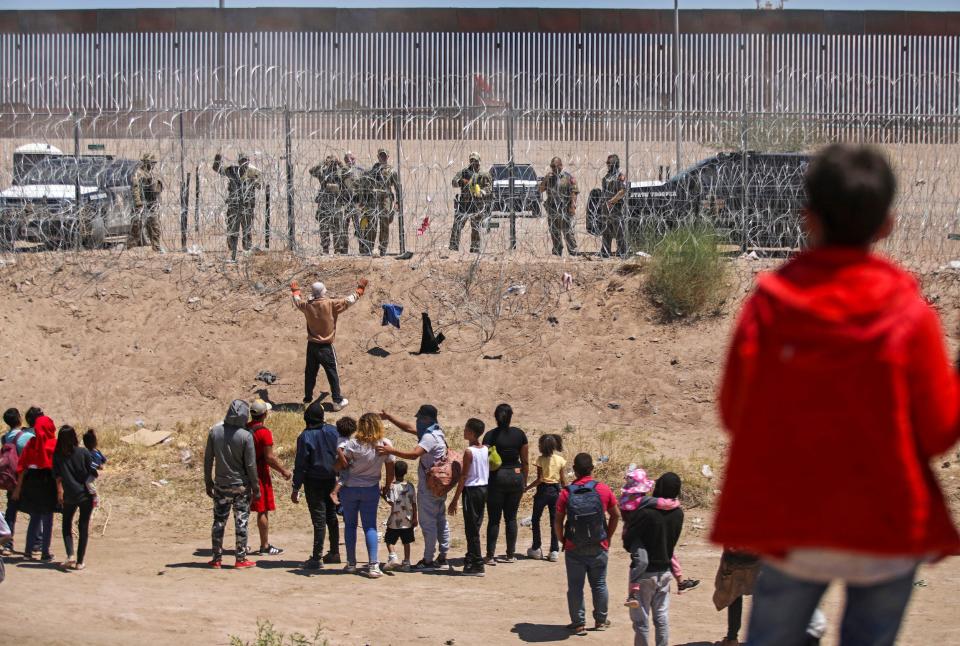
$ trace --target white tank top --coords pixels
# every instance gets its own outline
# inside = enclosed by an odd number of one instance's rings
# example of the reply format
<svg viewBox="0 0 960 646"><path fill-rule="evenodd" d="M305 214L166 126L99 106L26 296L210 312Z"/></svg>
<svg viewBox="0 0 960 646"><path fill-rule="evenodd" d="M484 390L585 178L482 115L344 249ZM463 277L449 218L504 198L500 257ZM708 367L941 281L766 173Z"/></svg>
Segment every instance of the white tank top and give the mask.
<svg viewBox="0 0 960 646"><path fill-rule="evenodd" d="M478 447L468 447L472 458L470 468L466 475L464 486L487 486L489 478L489 470L488 447L484 446Z"/></svg>

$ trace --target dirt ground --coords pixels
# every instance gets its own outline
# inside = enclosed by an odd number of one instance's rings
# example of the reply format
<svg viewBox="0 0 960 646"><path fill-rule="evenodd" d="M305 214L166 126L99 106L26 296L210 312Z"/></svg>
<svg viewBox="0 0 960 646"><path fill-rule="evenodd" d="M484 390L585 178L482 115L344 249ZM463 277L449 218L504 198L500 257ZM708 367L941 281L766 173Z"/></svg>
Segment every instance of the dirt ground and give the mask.
<svg viewBox="0 0 960 646"><path fill-rule="evenodd" d="M478 264L430 255L410 261L300 258L278 253L247 258L228 266L220 258L176 253L161 257L140 251L7 255L1 268L0 383L4 406L40 404L58 422L100 428L113 463L102 481L105 505L95 516L86 572L65 574L52 566L10 559L0 599L42 599L43 616L11 621L21 603L0 603L0 617L12 643L227 644L230 634L251 639L259 617L286 631L312 632L318 624L331 644L504 644L566 641L563 564L527 561L492 568L485 579L404 573L373 581L329 571L307 576L295 567L307 554L310 532L307 511L288 502L288 484L278 483L272 542L288 549L281 558L262 558L256 571L209 571L209 501L203 496L198 459L204 431L235 397L252 397L262 385L253 379L258 370L272 370L281 378L266 394L278 405L300 401L304 342L302 317L289 302L286 282L324 280L334 293L346 294L360 277L370 278L368 294L341 318L337 346L350 414L384 408L409 417L423 401L436 404L447 429L458 429L470 415L490 421L495 404L508 400L516 410L515 422L530 433L563 432L569 456L582 449L607 459L600 474L615 486L628 462L679 469L699 498L688 509L680 556L688 576L702 580L700 588L673 599L671 644L711 644L724 633L724 616L713 609L710 595L720 551L705 541L726 444L716 421L714 395L726 341L739 301L762 263L734 261L728 279L730 296L710 315L696 322L664 324L643 293L643 263L487 259ZM960 561L951 559L922 571L900 644L960 644L956 599L960 590ZM632 632L623 606L628 559L615 543L609 568L612 630L578 639L605 644L630 644ZM951 330L957 319L957 283L953 274L923 277ZM171 444L137 450L115 442L138 423L174 433ZM423 310L448 337L439 355L417 356ZM405 305L401 330L380 326L382 302ZM277 453L291 463L296 421L284 420ZM952 501L960 496L956 460L938 472ZM842 596L833 589L825 605L834 632ZM462 528L456 523L452 555L463 555ZM575 287L562 291L561 273L572 273ZM530 529L521 527L519 548L529 546ZM699 474L701 464L712 464L715 480ZM57 524L53 552L64 553ZM27 523L23 518L16 529L20 546ZM524 293L503 294L515 284L525 285ZM197 457L182 463L184 450Z"/></svg>

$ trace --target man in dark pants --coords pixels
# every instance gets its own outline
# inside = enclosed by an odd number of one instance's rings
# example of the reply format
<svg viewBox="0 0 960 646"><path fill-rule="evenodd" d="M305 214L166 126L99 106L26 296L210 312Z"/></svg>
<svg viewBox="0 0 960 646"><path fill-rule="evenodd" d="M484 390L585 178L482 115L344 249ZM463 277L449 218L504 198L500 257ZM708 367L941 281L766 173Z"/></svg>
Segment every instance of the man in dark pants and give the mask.
<svg viewBox="0 0 960 646"><path fill-rule="evenodd" d="M334 426L324 423L324 410L320 402L314 402L304 411L305 430L298 436L292 485L291 501L298 504L300 500L300 488L304 489L313 528L313 545L311 555L302 566L306 569L311 570L322 569L323 565L321 558L325 539L328 498L337 483L334 465L337 459L337 445L339 436Z"/></svg>
<svg viewBox="0 0 960 646"><path fill-rule="evenodd" d="M308 301L302 300L298 284L294 281L290 285L294 303L306 318L308 337L308 344L306 354L304 394L303 402L305 406L312 402L319 367L323 367L330 386L333 411L340 411L348 404L348 400L342 397L338 373L336 355L333 345L335 338L337 317L358 300L363 294L368 283L367 279L361 279L354 293L344 299L328 298L326 288L322 282L317 282L312 285L312 298Z"/></svg>

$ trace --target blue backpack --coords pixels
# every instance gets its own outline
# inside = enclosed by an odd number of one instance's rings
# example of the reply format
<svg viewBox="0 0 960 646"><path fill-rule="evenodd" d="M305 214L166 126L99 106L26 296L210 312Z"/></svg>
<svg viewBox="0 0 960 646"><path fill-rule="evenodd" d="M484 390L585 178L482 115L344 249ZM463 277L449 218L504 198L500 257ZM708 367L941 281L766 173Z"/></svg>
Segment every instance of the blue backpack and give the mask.
<svg viewBox="0 0 960 646"><path fill-rule="evenodd" d="M605 512L602 500L596 489L596 481L592 480L582 484L572 484L567 487L569 494L564 538L572 544L573 548L567 551L578 554L591 555L599 554L603 549L601 543L607 539Z"/></svg>

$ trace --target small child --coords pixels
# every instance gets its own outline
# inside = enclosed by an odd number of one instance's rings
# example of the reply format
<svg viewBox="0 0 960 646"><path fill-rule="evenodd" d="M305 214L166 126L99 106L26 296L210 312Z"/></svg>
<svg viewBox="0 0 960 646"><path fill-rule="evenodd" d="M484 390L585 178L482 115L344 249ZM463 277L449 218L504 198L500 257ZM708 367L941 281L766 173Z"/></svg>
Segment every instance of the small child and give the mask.
<svg viewBox="0 0 960 646"><path fill-rule="evenodd" d="M634 468L626 472L624 485L619 500L620 512L630 512L651 507L662 510L672 510L680 507L680 503L677 499L660 498L649 495L656 483L649 478L644 469ZM648 562L646 552L642 547L631 553L630 582L627 599L623 605L632 608L638 608L640 604L637 595L639 591L639 579L646 569ZM678 593L697 587L700 580L684 579L681 566L677 557L673 555L670 565L671 572L677 582ZM624 523L623 530L625 536L627 527Z"/></svg>
<svg viewBox="0 0 960 646"><path fill-rule="evenodd" d="M385 542L388 547L389 555L384 570L391 571L399 569L405 572L411 572L411 566L410 562L411 546L415 539L414 530L418 525L416 494L415 486L405 480L408 468L407 463L398 459L394 465L395 480L386 494L385 499L391 506L385 537ZM395 551L395 546L398 540L403 542L404 556L402 565Z"/></svg>
<svg viewBox="0 0 960 646"><path fill-rule="evenodd" d="M84 446L91 455L91 464L98 472L107 464L107 457L97 448L98 444L98 440L94 429L90 428L84 434L82 438ZM93 497L93 508L99 507L99 498L95 484L95 477L92 476L87 478L85 485L89 494Z"/></svg>
<svg viewBox="0 0 960 646"><path fill-rule="evenodd" d="M481 551L480 532L486 505L489 479L489 447L480 443L486 427L480 419L472 418L466 422L463 435L469 446L464 453L460 479L453 497L448 507L448 512L451 516L456 514L458 503L462 495L465 534L467 545L463 574L470 576L485 576L485 565Z"/></svg>
<svg viewBox="0 0 960 646"><path fill-rule="evenodd" d="M344 416L337 420L336 425L337 432L340 437L337 445L338 451L344 447L356 431L357 425L356 420L349 416ZM336 484L334 490L331 492L330 497L337 509L337 513L342 515L342 511L339 498L339 492L346 480L349 471L349 467L339 472Z"/></svg>
<svg viewBox="0 0 960 646"><path fill-rule="evenodd" d="M536 462L537 478L525 490L536 489L534 497L532 517L533 543L527 554L527 558L543 560L541 533L541 521L544 509L548 509L550 524L550 549L548 560L553 563L559 561L559 540L554 531L554 523L556 515L556 507L561 488L567 485L564 470L567 461L560 453L562 440L558 443L559 436L555 434L545 434L539 438L538 445L540 455Z"/></svg>

